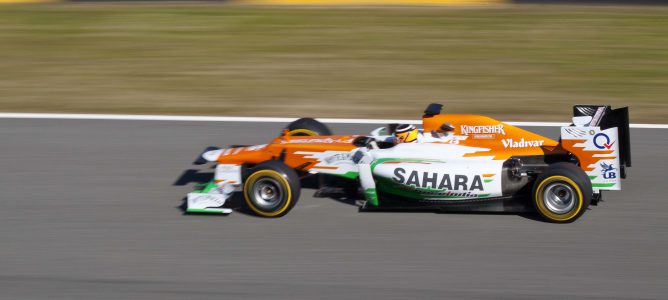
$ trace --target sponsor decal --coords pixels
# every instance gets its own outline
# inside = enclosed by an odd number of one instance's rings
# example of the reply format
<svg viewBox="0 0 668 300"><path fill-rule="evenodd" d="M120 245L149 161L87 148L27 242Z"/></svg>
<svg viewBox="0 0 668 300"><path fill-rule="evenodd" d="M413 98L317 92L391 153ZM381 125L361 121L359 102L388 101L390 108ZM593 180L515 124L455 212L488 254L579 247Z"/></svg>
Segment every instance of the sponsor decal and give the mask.
<svg viewBox="0 0 668 300"><path fill-rule="evenodd" d="M460 141L466 140L468 137L469 136L456 135L452 135L449 140L446 141L447 144L460 144Z"/></svg>
<svg viewBox="0 0 668 300"><path fill-rule="evenodd" d="M601 149L609 149L613 146L615 142L613 140L612 144L611 141L609 137L604 133L599 133L593 136L593 143L596 148Z"/></svg>
<svg viewBox="0 0 668 300"><path fill-rule="evenodd" d="M495 174L483 174L484 180L485 183L489 183L493 181L495 179L493 178Z"/></svg>
<svg viewBox="0 0 668 300"><path fill-rule="evenodd" d="M449 192L437 194L435 198L431 198L434 199L439 199L440 197L447 198L482 198L487 197L491 194L478 194L470 192L453 192L449 191Z"/></svg>
<svg viewBox="0 0 668 300"><path fill-rule="evenodd" d="M348 153L338 153L330 156L324 159L327 164L331 164L335 162L342 161L351 160L351 155L348 151Z"/></svg>
<svg viewBox="0 0 668 300"><path fill-rule="evenodd" d="M471 178L466 175L452 174L442 174L434 172L419 172L414 170L407 174L407 171L403 168L395 168L393 180L397 183L407 185L411 185L420 188L425 188L441 190L474 191L484 191L481 175L476 175Z"/></svg>
<svg viewBox="0 0 668 300"><path fill-rule="evenodd" d="M617 178L616 173L616 169L613 164L609 164L609 165L604 162L603 161L600 165L602 169L601 172L603 178L606 179L615 179Z"/></svg>
<svg viewBox="0 0 668 300"><path fill-rule="evenodd" d="M307 139L297 139L283 140L282 139L281 144L289 144L298 143L302 144L317 143L352 143L353 139L345 139L323 138L325 139L319 138L309 138Z"/></svg>
<svg viewBox="0 0 668 300"><path fill-rule="evenodd" d="M496 135L494 134L475 134L471 137L473 137L473 139L495 139L496 137Z"/></svg>
<svg viewBox="0 0 668 300"><path fill-rule="evenodd" d="M461 125L460 128L461 134L465 135L476 134L498 134L505 135L504 127L503 123L498 125L478 125L474 126L468 125Z"/></svg>
<svg viewBox="0 0 668 300"><path fill-rule="evenodd" d="M505 148L518 148L535 147L543 146L544 140L526 140L522 137L519 141L511 138L507 138L509 139L503 139L502 142Z"/></svg>
<svg viewBox="0 0 668 300"><path fill-rule="evenodd" d="M192 205L196 205L202 203L203 205L210 206L220 206L224 205L225 201L225 198L220 195L202 194L204 195L199 195L193 198L189 199Z"/></svg>
<svg viewBox="0 0 668 300"><path fill-rule="evenodd" d="M240 168L239 165L220 164L216 165L216 171L219 172L238 172Z"/></svg>

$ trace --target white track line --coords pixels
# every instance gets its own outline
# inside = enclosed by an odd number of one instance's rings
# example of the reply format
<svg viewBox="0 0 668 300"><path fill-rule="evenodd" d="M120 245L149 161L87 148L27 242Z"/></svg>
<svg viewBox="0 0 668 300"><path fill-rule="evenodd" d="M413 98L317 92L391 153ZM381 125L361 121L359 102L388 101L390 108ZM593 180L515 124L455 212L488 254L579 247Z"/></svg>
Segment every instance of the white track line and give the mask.
<svg viewBox="0 0 668 300"><path fill-rule="evenodd" d="M295 120L297 118L257 117L214 116L187 116L165 115L132 115L110 114L62 114L40 113L0 113L0 119L60 119L83 120L128 120L151 121L181 121L204 122L240 122L287 123ZM374 119L354 119L332 118L318 118L321 122L328 123L353 124L377 124L400 123L421 124L421 120ZM504 122L510 125L518 126L537 127L557 127L570 125L569 123L559 122ZM668 124L631 124L630 128L668 129Z"/></svg>

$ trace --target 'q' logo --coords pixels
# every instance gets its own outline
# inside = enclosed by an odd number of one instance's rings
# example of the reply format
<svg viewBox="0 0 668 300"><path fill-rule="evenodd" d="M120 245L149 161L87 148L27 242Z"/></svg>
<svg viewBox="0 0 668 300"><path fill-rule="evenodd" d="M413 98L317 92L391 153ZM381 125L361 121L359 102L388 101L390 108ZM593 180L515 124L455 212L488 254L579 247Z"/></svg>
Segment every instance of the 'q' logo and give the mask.
<svg viewBox="0 0 668 300"><path fill-rule="evenodd" d="M603 133L599 133L594 136L593 140L594 146L598 148L599 149L610 149L614 144L614 142L610 143L610 138L605 134ZM603 144L599 143L603 140Z"/></svg>

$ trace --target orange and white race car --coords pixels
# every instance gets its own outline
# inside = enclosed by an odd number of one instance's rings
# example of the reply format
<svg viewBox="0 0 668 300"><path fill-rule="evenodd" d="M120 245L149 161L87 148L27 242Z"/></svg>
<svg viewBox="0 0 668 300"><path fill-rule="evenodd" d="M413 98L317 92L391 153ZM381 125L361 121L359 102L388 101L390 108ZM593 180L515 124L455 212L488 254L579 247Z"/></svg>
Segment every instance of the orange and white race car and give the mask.
<svg viewBox="0 0 668 300"><path fill-rule="evenodd" d="M490 211L521 211L532 208L547 221L559 223L572 222L582 215L590 204L595 205L600 201L603 190L620 190L626 167L631 167L628 108L612 109L608 106L574 105L573 125L561 127L561 136L557 141L487 117L474 115L441 114L442 105L431 103L424 112L421 130L405 124L399 131L396 126L381 127L366 135L333 135L325 125L311 118L303 118L290 123L279 136L267 144L226 148L207 148L196 163L216 163L214 180L188 194L186 211L192 213L231 213L224 204L233 192L241 191L250 210L262 217L279 217L288 213L298 201L303 179L313 176L320 176L321 191L343 191L361 196L363 210L425 208L443 210Z"/></svg>

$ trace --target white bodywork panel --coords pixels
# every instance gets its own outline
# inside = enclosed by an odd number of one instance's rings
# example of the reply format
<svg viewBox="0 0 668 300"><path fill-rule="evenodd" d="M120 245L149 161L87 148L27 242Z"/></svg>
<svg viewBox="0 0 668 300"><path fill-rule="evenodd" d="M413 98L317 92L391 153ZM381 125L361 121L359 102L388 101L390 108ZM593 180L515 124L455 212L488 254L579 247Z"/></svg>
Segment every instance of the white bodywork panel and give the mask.
<svg viewBox="0 0 668 300"><path fill-rule="evenodd" d="M308 158L315 158L318 162L312 168L310 172L337 175L352 174L356 176L344 176L351 178L358 177L362 186L365 190L375 188L374 179L384 178L391 180L399 185L403 185L406 191L420 193L434 193L434 199L463 199L502 196L501 172L503 161L493 160L493 156L474 156L468 157L464 155L490 150L486 148L464 146L453 143L404 143L385 149L375 149L359 148L352 151L296 152Z"/></svg>
<svg viewBox="0 0 668 300"><path fill-rule="evenodd" d="M213 212L226 213L228 214L232 212L232 209L226 208L222 208L228 198L229 197L223 194L203 193L187 193L187 212Z"/></svg>
<svg viewBox="0 0 668 300"><path fill-rule="evenodd" d="M228 208L222 208L228 198L236 190L236 185L223 183L217 183L217 187L211 190L207 193L188 193L187 198L187 212L207 212L230 213L233 211Z"/></svg>
<svg viewBox="0 0 668 300"><path fill-rule="evenodd" d="M492 160L493 156L485 156L465 157L466 154L490 150L485 148L463 146L455 144L435 143L421 144L400 144L394 147L387 149L370 150L369 152L374 158L373 176L377 179L387 179L403 190L410 193L418 193L428 200L461 200L479 198L497 197L502 196L501 173L503 166L503 160Z"/></svg>
<svg viewBox="0 0 668 300"><path fill-rule="evenodd" d="M591 180L593 189L596 193L600 190L621 190L621 180L619 172L620 165L618 135L618 130L616 127L602 130L598 127L562 127L561 132L561 136L562 140L575 140L580 141L573 146L580 149L581 154L575 153L577 157L579 154L581 162L584 157L592 157L591 162L581 166L585 171Z"/></svg>
<svg viewBox="0 0 668 300"><path fill-rule="evenodd" d="M300 151L294 153L297 154L302 155L306 158L316 159L318 161L310 170L311 173L321 173L339 175L352 174L358 174L358 167L352 160L352 156L353 152L349 151L332 151L316 152Z"/></svg>
<svg viewBox="0 0 668 300"><path fill-rule="evenodd" d="M241 166L232 164L218 164L215 169L214 179L217 186L207 193L188 193L187 198L187 212L232 213L232 209L222 207L230 196L241 184ZM221 154L216 154L216 158ZM218 152L223 150L214 150ZM208 153L214 151L209 151L204 154Z"/></svg>
<svg viewBox="0 0 668 300"><path fill-rule="evenodd" d="M241 166L233 164L217 164L215 170L215 174L214 178L216 182L224 182L230 184L237 184L235 185L241 184Z"/></svg>
<svg viewBox="0 0 668 300"><path fill-rule="evenodd" d="M497 197L502 196L501 174L503 161L493 160L491 156L485 157L465 157L464 154L489 150L485 148L470 147L451 144L400 144L393 148L370 151L375 159L373 173L377 179L382 178L389 180L407 192L420 192L427 200L459 200L475 198Z"/></svg>
<svg viewBox="0 0 668 300"><path fill-rule="evenodd" d="M493 156L485 156L465 157L466 154L471 154L477 152L487 151L491 149L476 147L464 146L456 144L442 143L406 143L402 144L399 144L391 148L383 149L369 150L375 159L391 157L392 158L430 159L444 160L455 159L465 159L466 161L477 160L483 160L488 161L493 159Z"/></svg>
<svg viewBox="0 0 668 300"><path fill-rule="evenodd" d="M502 197L501 173L503 161L469 162L450 161L441 163L437 162L415 162L381 163L374 168L373 173L376 178L386 178L401 186L407 191L423 193L428 196L433 195L431 200L446 199L463 199L487 197Z"/></svg>
<svg viewBox="0 0 668 300"><path fill-rule="evenodd" d="M203 153L202 156L205 160L212 162L215 162L225 150L226 149L217 149L219 150L214 150L208 151Z"/></svg>

